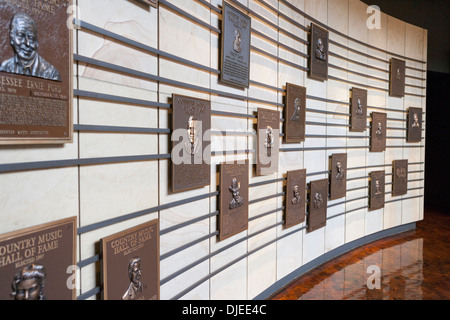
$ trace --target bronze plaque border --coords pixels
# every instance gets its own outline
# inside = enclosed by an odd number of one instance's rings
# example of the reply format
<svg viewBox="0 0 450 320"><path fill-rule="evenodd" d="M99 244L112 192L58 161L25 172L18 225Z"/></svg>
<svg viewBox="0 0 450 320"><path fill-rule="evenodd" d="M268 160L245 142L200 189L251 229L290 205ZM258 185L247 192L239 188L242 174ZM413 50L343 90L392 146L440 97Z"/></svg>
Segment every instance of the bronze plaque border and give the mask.
<svg viewBox="0 0 450 320"><path fill-rule="evenodd" d="M407 132L407 142L420 142L422 139L422 108L412 107L410 107L408 111ZM414 114L418 114L418 121L419 127L413 127L415 121L414 118Z"/></svg>
<svg viewBox="0 0 450 320"><path fill-rule="evenodd" d="M352 90L351 105L350 110L351 108L350 125L350 131L355 132L364 132L367 128L367 96L368 92L367 90L353 87ZM362 114L358 114L358 99L361 99L361 104Z"/></svg>
<svg viewBox="0 0 450 320"><path fill-rule="evenodd" d="M279 111L261 108L258 108L257 113L257 146L256 175L260 176L263 175L267 175L278 172L279 153L280 137L280 113ZM267 136L267 126L271 126L273 130L273 145L270 149L271 153L266 152L266 154L262 153L268 149L265 146L265 139L262 138ZM265 164L260 161L263 156L270 158L270 164Z"/></svg>
<svg viewBox="0 0 450 320"><path fill-rule="evenodd" d="M322 179L316 180L310 182L309 212L307 218L307 231L311 232L326 226L327 214L328 195L329 183L329 179ZM315 194L317 193L321 195L321 201L319 209L315 207Z"/></svg>
<svg viewBox="0 0 450 320"><path fill-rule="evenodd" d="M406 64L404 60L400 60L395 58L391 58L390 65L390 74L389 91L389 95L395 97L404 97L405 93L405 68ZM399 70L400 74L398 79L397 74L394 70Z"/></svg>
<svg viewBox="0 0 450 320"><path fill-rule="evenodd" d="M324 81L328 79L329 41L329 32L325 29L311 22L310 33L309 58L309 77L320 81ZM324 61L316 58L315 54L315 50L316 46L312 45L316 43L321 34L326 40L324 44L326 56L326 60Z"/></svg>
<svg viewBox="0 0 450 320"><path fill-rule="evenodd" d="M330 200L333 200L344 197L346 196L347 178L347 153L340 153L336 154L332 154L331 157L330 192ZM338 179L337 163L341 161L341 166L342 170L341 175L342 179Z"/></svg>
<svg viewBox="0 0 450 320"><path fill-rule="evenodd" d="M285 143L299 143L305 141L306 113L306 87L295 85L287 82L286 87L286 105L285 109L284 138ZM296 114L295 105L295 101L298 97L300 100L300 110L298 114ZM295 116L298 116L299 120L295 121L291 119Z"/></svg>
<svg viewBox="0 0 450 320"><path fill-rule="evenodd" d="M385 202L385 173L384 169L379 171L373 171L370 173L369 194L370 195L369 200L369 206L368 211L372 211L384 208ZM381 194L377 195L376 180L380 181L380 190Z"/></svg>
<svg viewBox="0 0 450 320"><path fill-rule="evenodd" d="M297 225L305 221L306 215L306 195L307 197L306 188L306 169L300 169L298 170L287 171L286 186L286 195L285 199L286 203L285 218L285 228L289 228L293 226ZM295 186L299 187L298 192L301 198L297 199L296 198L293 191Z"/></svg>
<svg viewBox="0 0 450 320"><path fill-rule="evenodd" d="M395 160L393 161L392 172L392 196L398 196L407 194L408 174L408 161L407 159L404 159L400 160ZM403 173L402 171L403 168Z"/></svg>
<svg viewBox="0 0 450 320"><path fill-rule="evenodd" d="M376 112L372 112L372 118L370 132L371 132L371 136L370 141L371 141L370 150L372 152L384 152L386 149L386 144L387 122L387 114L385 113ZM376 123L380 122L382 127L381 133L381 137L377 138L378 135L376 134L378 125L377 127Z"/></svg>

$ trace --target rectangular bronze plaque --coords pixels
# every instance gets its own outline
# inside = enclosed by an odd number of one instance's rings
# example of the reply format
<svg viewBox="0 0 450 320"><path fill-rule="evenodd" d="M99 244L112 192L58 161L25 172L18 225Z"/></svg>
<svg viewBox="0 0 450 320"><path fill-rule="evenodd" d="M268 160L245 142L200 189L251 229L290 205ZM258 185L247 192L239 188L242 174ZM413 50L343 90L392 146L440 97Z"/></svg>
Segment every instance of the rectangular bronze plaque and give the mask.
<svg viewBox="0 0 450 320"><path fill-rule="evenodd" d="M159 245L159 221L156 219L151 221L123 231L102 239L102 248L103 262L102 266L103 274L103 298L106 300L158 300L160 296L160 287L159 283L160 273L159 268L160 264Z"/></svg>
<svg viewBox="0 0 450 320"><path fill-rule="evenodd" d="M29 1L3 0L0 5L0 144L39 144L68 143L72 142L73 131L72 108L73 92L72 77L73 69L72 30L68 28L67 22L70 18L67 12L72 0L60 1L37 0Z"/></svg>
<svg viewBox="0 0 450 320"><path fill-rule="evenodd" d="M402 195L407 194L408 172L408 161L409 160L406 159L402 160L394 160L393 162L392 177L392 196L398 196Z"/></svg>
<svg viewBox="0 0 450 320"><path fill-rule="evenodd" d="M67 272L70 270L75 271L76 263L77 218L73 217L5 234L0 236L0 300L73 300L77 298L75 288L76 282L75 275Z"/></svg>
<svg viewBox="0 0 450 320"><path fill-rule="evenodd" d="M149 5L155 8L159 7L158 6L158 0L137 0L139 1Z"/></svg>
<svg viewBox="0 0 450 320"><path fill-rule="evenodd" d="M347 153L340 153L338 154L333 154L331 157L330 192L330 200L334 200L346 196L347 160Z"/></svg>
<svg viewBox="0 0 450 320"><path fill-rule="evenodd" d="M286 94L285 121L284 130L285 134L284 137L285 142L290 143L299 143L305 140L305 132L306 110L306 89L307 88L288 83L286 85Z"/></svg>
<svg viewBox="0 0 450 320"><path fill-rule="evenodd" d="M328 179L321 179L321 180L310 181L310 188L309 211L307 219L308 221L307 231L311 232L320 228L324 227L326 224L327 207L328 191L329 188L328 183L329 183Z"/></svg>
<svg viewBox="0 0 450 320"><path fill-rule="evenodd" d="M220 204L219 227L219 241L226 239L247 229L248 225L249 187L249 163L247 159L241 163L222 163L220 166Z"/></svg>
<svg viewBox="0 0 450 320"><path fill-rule="evenodd" d="M351 107L350 127L350 131L355 132L364 132L367 127L367 90L362 89L358 88L352 88Z"/></svg>
<svg viewBox="0 0 450 320"><path fill-rule="evenodd" d="M250 65L251 31L251 18L225 1L223 1L222 10L222 30L221 43L220 80L225 83L235 86L249 88Z"/></svg>
<svg viewBox="0 0 450 320"><path fill-rule="evenodd" d="M381 152L385 151L386 147L386 135L387 117L387 113L372 112L371 133L371 142L370 151L375 152Z"/></svg>
<svg viewBox="0 0 450 320"><path fill-rule="evenodd" d="M391 58L390 67L390 83L389 92L390 96L399 97L403 97L405 93L405 61L394 58Z"/></svg>
<svg viewBox="0 0 450 320"><path fill-rule="evenodd" d="M286 194L285 227L288 228L296 225L301 223L305 221L306 190L306 169L298 169L300 170L288 171L287 173Z"/></svg>
<svg viewBox="0 0 450 320"><path fill-rule="evenodd" d="M310 34L309 67L309 76L317 80L327 80L328 76L328 59L329 37L329 32L326 30L311 22Z"/></svg>
<svg viewBox="0 0 450 320"><path fill-rule="evenodd" d="M210 150L211 108L210 101L183 96L174 94L172 98L173 105L172 122L172 143L171 168L172 193L179 192L202 187L210 184L210 171L211 155Z"/></svg>
<svg viewBox="0 0 450 320"><path fill-rule="evenodd" d="M407 134L407 142L420 142L422 139L422 109L420 108L416 108L410 107L408 111Z"/></svg>
<svg viewBox="0 0 450 320"><path fill-rule="evenodd" d="M278 164L279 142L280 132L279 128L280 124L280 113L281 112L267 109L258 108L257 117L258 118L257 125L257 130L258 144L257 151L256 174L259 175L267 175L278 171Z"/></svg>
<svg viewBox="0 0 450 320"><path fill-rule="evenodd" d="M385 203L385 171L374 171L370 173L370 178L369 193L370 195L369 200L369 211L371 211L383 208Z"/></svg>

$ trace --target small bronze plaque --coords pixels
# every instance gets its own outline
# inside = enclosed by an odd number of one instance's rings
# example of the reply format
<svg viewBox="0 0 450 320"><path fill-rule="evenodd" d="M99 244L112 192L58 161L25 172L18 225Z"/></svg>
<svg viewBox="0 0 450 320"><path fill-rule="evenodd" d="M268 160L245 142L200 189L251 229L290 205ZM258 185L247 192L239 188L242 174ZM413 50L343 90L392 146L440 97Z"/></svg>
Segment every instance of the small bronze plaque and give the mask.
<svg viewBox="0 0 450 320"><path fill-rule="evenodd" d="M301 170L287 171L286 195L285 226L287 228L297 225L305 221L306 189L306 169L299 169Z"/></svg>
<svg viewBox="0 0 450 320"><path fill-rule="evenodd" d="M286 88L286 97L285 120L284 133L285 131L284 139L286 143L299 143L305 141L305 132L306 110L306 88L299 86L293 84L287 83Z"/></svg>
<svg viewBox="0 0 450 320"><path fill-rule="evenodd" d="M371 133L371 142L370 151L375 152L381 152L385 151L386 147L386 139L387 113L372 112Z"/></svg>
<svg viewBox="0 0 450 320"><path fill-rule="evenodd" d="M278 165L279 143L280 132L279 128L280 124L280 112L266 109L258 108L257 116L258 120L257 124L258 144L257 152L256 173L258 175L267 175L278 171Z"/></svg>
<svg viewBox="0 0 450 320"><path fill-rule="evenodd" d="M370 173L370 178L369 195L370 193L369 202L369 211L371 211L383 208L385 203L385 171L374 171Z"/></svg>
<svg viewBox="0 0 450 320"><path fill-rule="evenodd" d="M39 144L68 143L72 142L73 130L72 110L73 92L72 78L73 68L72 30L68 28L67 22L70 17L67 12L68 7L72 4L72 0L60 1L37 0L29 1L3 0L0 5L0 144Z"/></svg>
<svg viewBox="0 0 450 320"><path fill-rule="evenodd" d="M420 142L422 139L422 109L420 108L416 108L410 107L408 111L408 119L407 138L407 142Z"/></svg>
<svg viewBox="0 0 450 320"><path fill-rule="evenodd" d="M159 281L160 275L159 268L160 264L159 247L159 225L158 220L153 220L148 222L102 239L103 271L103 298L106 300L158 300L160 296L160 288Z"/></svg>
<svg viewBox="0 0 450 320"><path fill-rule="evenodd" d="M147 4L155 8L158 8L158 0L137 0L143 3Z"/></svg>
<svg viewBox="0 0 450 320"><path fill-rule="evenodd" d="M395 58L391 58L390 69L390 90L389 92L390 96L399 97L403 97L405 93L405 61L399 60Z"/></svg>
<svg viewBox="0 0 450 320"><path fill-rule="evenodd" d="M347 168L347 153L340 153L338 154L333 154L331 157L330 192L330 200L334 200L346 196Z"/></svg>
<svg viewBox="0 0 450 320"><path fill-rule="evenodd" d="M351 107L350 131L355 132L364 132L367 127L367 90L362 89L358 88L352 88Z"/></svg>
<svg viewBox="0 0 450 320"><path fill-rule="evenodd" d="M249 187L249 163L247 159L242 163L222 163L220 166L220 204L219 227L219 241L226 239L247 229L248 225Z"/></svg>
<svg viewBox="0 0 450 320"><path fill-rule="evenodd" d="M311 232L318 229L323 227L326 225L327 213L328 185L329 182L328 179L323 179L319 180L311 181L310 186L310 196L309 203L308 224L307 228L308 232Z"/></svg>
<svg viewBox="0 0 450 320"><path fill-rule="evenodd" d="M402 195L407 194L408 172L408 160L406 159L404 160L394 160L393 162L392 177L392 196L398 196Z"/></svg>
<svg viewBox="0 0 450 320"><path fill-rule="evenodd" d="M5 234L0 236L0 300L76 300L76 281L74 273L76 269L76 251L77 217L73 217Z"/></svg>
<svg viewBox="0 0 450 320"><path fill-rule="evenodd" d="M328 31L311 22L310 34L309 69L309 76L317 80L327 80L328 76L328 63L329 33Z"/></svg>
<svg viewBox="0 0 450 320"><path fill-rule="evenodd" d="M211 110L210 101L173 94L172 131L172 155L171 153L172 167L171 177L172 185L172 192L179 192L202 187L210 184L210 169L211 157L210 146Z"/></svg>
<svg viewBox="0 0 450 320"><path fill-rule="evenodd" d="M221 43L220 80L225 83L235 86L249 88L250 68L251 31L251 18L225 1L223 1L222 10L222 32Z"/></svg>

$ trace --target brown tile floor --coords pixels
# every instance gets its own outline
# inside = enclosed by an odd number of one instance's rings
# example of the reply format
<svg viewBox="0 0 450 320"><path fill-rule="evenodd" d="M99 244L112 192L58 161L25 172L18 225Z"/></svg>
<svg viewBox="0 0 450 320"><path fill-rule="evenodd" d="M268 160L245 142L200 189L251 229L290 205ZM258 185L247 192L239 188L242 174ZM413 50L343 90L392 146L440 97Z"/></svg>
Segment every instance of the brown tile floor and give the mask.
<svg viewBox="0 0 450 320"><path fill-rule="evenodd" d="M300 277L271 297L270 300L366 300L450 300L450 212L443 213L437 210L426 209L424 216L424 220L417 223L417 229L377 241L352 251L334 259Z"/></svg>

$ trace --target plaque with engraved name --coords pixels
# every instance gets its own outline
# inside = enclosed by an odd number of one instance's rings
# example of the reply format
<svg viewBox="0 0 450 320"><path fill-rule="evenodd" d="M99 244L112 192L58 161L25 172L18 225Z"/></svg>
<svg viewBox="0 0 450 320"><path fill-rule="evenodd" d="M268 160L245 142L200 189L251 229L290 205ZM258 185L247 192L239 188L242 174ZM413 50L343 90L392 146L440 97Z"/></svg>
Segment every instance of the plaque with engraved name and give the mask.
<svg viewBox="0 0 450 320"><path fill-rule="evenodd" d="M226 239L247 229L248 225L249 190L249 164L248 160L242 160L241 162L227 163L222 163L220 166L220 203L219 226L219 241Z"/></svg>
<svg viewBox="0 0 450 320"><path fill-rule="evenodd" d="M210 101L183 96L174 94L172 98L173 105L172 120L172 135L171 172L172 192L179 192L202 187L210 184L210 167L211 159L210 146L211 110Z"/></svg>
<svg viewBox="0 0 450 320"><path fill-rule="evenodd" d="M158 0L137 0L143 3L151 6L155 8L159 7L158 6Z"/></svg>
<svg viewBox="0 0 450 320"><path fill-rule="evenodd" d="M151 221L126 230L107 237L101 240L103 260L102 270L103 282L103 300L159 300L160 294L160 288L159 281L160 277L159 266L160 262L159 249L159 221L156 219Z"/></svg>
<svg viewBox="0 0 450 320"><path fill-rule="evenodd" d="M407 142L420 142L422 139L422 109L420 108L410 107L408 111L407 134Z"/></svg>
<svg viewBox="0 0 450 320"><path fill-rule="evenodd" d="M327 206L328 192L328 183L329 183L328 179L322 179L309 182L310 184L309 212L307 219L308 220L307 227L307 231L311 232L323 227L326 225Z"/></svg>
<svg viewBox="0 0 450 320"><path fill-rule="evenodd" d="M373 171L370 174L369 195L370 193L369 202L369 211L380 209L384 207L385 201L385 171Z"/></svg>
<svg viewBox="0 0 450 320"><path fill-rule="evenodd" d="M0 6L0 144L54 144L71 143L73 138L72 102L73 98L72 72L73 68L72 30L67 27L67 22L70 17L67 12L73 0L58 1L38 0L28 1L2 0Z"/></svg>
<svg viewBox="0 0 450 320"><path fill-rule="evenodd" d="M393 162L392 177L392 196L398 196L402 195L407 194L408 172L408 161L409 160L406 159L402 160L394 160Z"/></svg>
<svg viewBox="0 0 450 320"><path fill-rule="evenodd" d="M221 46L220 77L221 82L234 86L246 88L249 88L250 65L251 31L251 18L225 1L223 1L222 10L222 23Z"/></svg>
<svg viewBox="0 0 450 320"><path fill-rule="evenodd" d="M258 108L257 115L258 120L257 123L257 136L258 144L257 151L256 174L259 175L266 175L274 173L278 171L278 165L279 143L280 132L279 128L280 124L280 112L268 109Z"/></svg>
<svg viewBox="0 0 450 320"><path fill-rule="evenodd" d="M370 152L381 152L385 151L386 147L386 137L387 115L386 113L372 112L371 133L371 141Z"/></svg>
<svg viewBox="0 0 450 320"><path fill-rule="evenodd" d="M76 283L75 269L76 265L76 252L77 218L73 217L24 229L6 234L0 235L0 300L76 300L76 293L75 289Z"/></svg>
<svg viewBox="0 0 450 320"><path fill-rule="evenodd" d="M338 154L333 154L331 157L330 192L330 200L333 200L344 197L346 196L347 170L347 153L340 153Z"/></svg>
<svg viewBox="0 0 450 320"><path fill-rule="evenodd" d="M390 96L399 97L403 97L405 93L405 61L394 58L391 58L390 67L390 81L389 92Z"/></svg>
<svg viewBox="0 0 450 320"><path fill-rule="evenodd" d="M351 93L352 93L351 102L350 131L355 132L364 132L367 127L367 90L362 89L358 88L352 88Z"/></svg>
<svg viewBox="0 0 450 320"><path fill-rule="evenodd" d="M288 83L286 85L286 99L284 135L284 139L286 143L299 143L305 140L305 132L306 110L306 89L307 88L292 84Z"/></svg>
<svg viewBox="0 0 450 320"><path fill-rule="evenodd" d="M288 228L296 225L301 223L305 221L306 190L306 169L300 169L287 172L286 194L285 201L286 201L285 220L285 227Z"/></svg>
<svg viewBox="0 0 450 320"><path fill-rule="evenodd" d="M309 63L309 77L318 80L322 81L327 80L328 76L328 60L329 32L326 30L311 22L310 34Z"/></svg>

